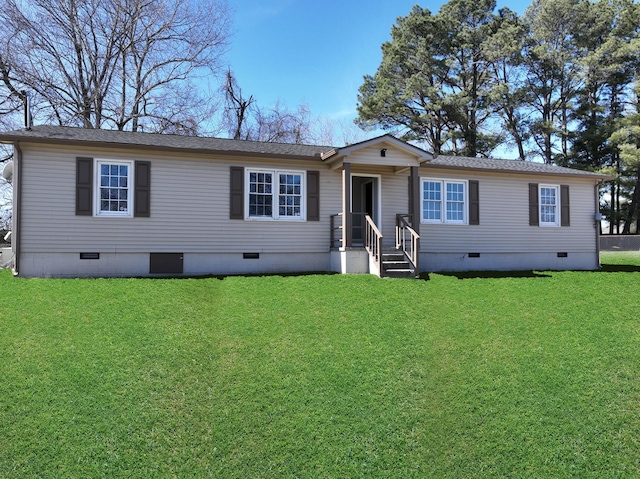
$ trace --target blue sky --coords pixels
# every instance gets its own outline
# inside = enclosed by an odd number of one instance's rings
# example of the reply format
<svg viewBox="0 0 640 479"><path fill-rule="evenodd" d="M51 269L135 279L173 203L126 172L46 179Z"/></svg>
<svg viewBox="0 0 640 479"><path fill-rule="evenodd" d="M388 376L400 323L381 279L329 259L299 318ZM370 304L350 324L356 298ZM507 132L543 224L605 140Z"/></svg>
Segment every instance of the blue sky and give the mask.
<svg viewBox="0 0 640 479"><path fill-rule="evenodd" d="M292 110L302 103L309 106L312 116L351 122L356 115L357 92L365 74L374 74L381 60L381 44L390 39L390 29L399 16L406 16L417 2L413 0L229 0L234 12L235 30L227 60L245 96L253 95L259 105L265 107L273 105L279 100ZM522 14L530 2L523 0L508 2L498 1L498 7L506 6ZM419 4L436 13L444 1L430 1Z"/></svg>

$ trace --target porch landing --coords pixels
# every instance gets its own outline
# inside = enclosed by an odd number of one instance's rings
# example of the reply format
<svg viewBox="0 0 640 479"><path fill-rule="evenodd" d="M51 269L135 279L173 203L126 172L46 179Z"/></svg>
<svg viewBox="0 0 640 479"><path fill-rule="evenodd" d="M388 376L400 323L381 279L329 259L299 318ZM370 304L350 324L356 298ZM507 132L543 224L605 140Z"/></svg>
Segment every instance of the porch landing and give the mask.
<svg viewBox="0 0 640 479"><path fill-rule="evenodd" d="M417 274L414 269L401 250L391 249L382 251L380 267L376 264L375 259L368 253L364 247L353 246L349 248L335 248L331 250L331 267L332 271L344 274L373 274L382 277L407 278L414 278Z"/></svg>

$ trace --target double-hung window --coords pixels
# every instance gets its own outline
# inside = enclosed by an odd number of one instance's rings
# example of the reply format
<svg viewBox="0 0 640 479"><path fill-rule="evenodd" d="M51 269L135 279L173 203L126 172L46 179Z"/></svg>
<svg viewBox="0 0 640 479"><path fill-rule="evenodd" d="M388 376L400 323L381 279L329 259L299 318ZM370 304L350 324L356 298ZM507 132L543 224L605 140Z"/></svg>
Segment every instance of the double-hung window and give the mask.
<svg viewBox="0 0 640 479"><path fill-rule="evenodd" d="M76 184L75 207L77 216L121 217L151 217L151 162L140 160L133 161L127 160L98 159L86 157L76 157Z"/></svg>
<svg viewBox="0 0 640 479"><path fill-rule="evenodd" d="M560 194L558 185L539 185L539 216L540 220L539 222L540 226L559 226L559 212Z"/></svg>
<svg viewBox="0 0 640 479"><path fill-rule="evenodd" d="M97 186L95 190L96 197L94 202L95 206L95 214L98 216L120 216L129 217L133 215L132 192L132 187L133 161L96 160L96 182Z"/></svg>
<svg viewBox="0 0 640 479"><path fill-rule="evenodd" d="M304 172L280 170L249 170L247 172L247 192L248 192L246 217L252 219L297 220L305 220L304 200L305 180Z"/></svg>
<svg viewBox="0 0 640 479"><path fill-rule="evenodd" d="M467 181L429 179L422 179L422 222L433 223L467 224L468 199L467 196Z"/></svg>

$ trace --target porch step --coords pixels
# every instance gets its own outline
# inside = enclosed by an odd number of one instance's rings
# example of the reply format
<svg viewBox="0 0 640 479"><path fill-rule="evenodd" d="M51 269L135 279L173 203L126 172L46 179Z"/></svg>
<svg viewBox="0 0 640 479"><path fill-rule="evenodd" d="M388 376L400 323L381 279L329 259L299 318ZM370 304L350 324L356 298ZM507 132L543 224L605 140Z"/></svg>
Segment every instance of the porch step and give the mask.
<svg viewBox="0 0 640 479"><path fill-rule="evenodd" d="M389 270L385 271L383 277L402 278L414 278L415 276L413 270L409 269L396 269L394 270Z"/></svg>
<svg viewBox="0 0 640 479"><path fill-rule="evenodd" d="M398 278L410 278L415 277L415 272L410 262L405 258L404 254L393 251L395 252L383 253L381 259L382 267L382 276Z"/></svg>

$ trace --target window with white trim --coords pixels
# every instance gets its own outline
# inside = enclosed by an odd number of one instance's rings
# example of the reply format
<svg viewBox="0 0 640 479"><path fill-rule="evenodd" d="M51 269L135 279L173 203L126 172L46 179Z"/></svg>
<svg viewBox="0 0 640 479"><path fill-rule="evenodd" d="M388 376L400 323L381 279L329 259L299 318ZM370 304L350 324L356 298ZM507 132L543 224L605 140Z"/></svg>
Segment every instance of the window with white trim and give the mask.
<svg viewBox="0 0 640 479"><path fill-rule="evenodd" d="M246 182L247 180L246 217L250 219L297 220L305 220L304 194L305 186L305 173L300 171L278 170L247 169Z"/></svg>
<svg viewBox="0 0 640 479"><path fill-rule="evenodd" d="M107 160L96 160L95 177L95 214L98 216L116 216L131 217L133 212L132 195L133 180L132 182L133 166L133 161Z"/></svg>
<svg viewBox="0 0 640 479"><path fill-rule="evenodd" d="M560 224L559 218L560 198L559 185L541 185L539 187L539 226L559 226Z"/></svg>
<svg viewBox="0 0 640 479"><path fill-rule="evenodd" d="M431 223L467 224L468 220L467 216L468 206L467 181L455 180L427 179L423 179L421 183L422 185L422 222Z"/></svg>

